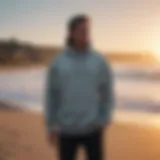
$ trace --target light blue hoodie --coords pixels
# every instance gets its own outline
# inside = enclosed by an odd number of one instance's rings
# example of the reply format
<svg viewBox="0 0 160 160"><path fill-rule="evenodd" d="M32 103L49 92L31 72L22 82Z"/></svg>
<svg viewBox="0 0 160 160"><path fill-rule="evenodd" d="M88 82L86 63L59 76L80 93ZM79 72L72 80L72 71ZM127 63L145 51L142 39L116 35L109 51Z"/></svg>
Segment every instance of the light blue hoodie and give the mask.
<svg viewBox="0 0 160 160"><path fill-rule="evenodd" d="M67 49L58 55L50 65L48 74L46 92L46 104L45 109L47 126L49 131L53 130L56 131L58 126L60 132L68 134L84 134L92 131L100 127L103 127L109 123L111 119L111 112L113 108L114 103L113 86L113 82L112 73L110 69L109 64L98 54L94 51L88 50L81 52L77 52L72 49Z"/></svg>

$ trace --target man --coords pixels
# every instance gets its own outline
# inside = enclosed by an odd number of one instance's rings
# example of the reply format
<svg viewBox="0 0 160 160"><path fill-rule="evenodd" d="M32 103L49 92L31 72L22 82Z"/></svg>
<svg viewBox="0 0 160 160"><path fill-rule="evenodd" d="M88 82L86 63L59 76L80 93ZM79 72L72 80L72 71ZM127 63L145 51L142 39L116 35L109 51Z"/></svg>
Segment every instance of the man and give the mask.
<svg viewBox="0 0 160 160"><path fill-rule="evenodd" d="M88 160L102 160L102 135L105 127L108 126L111 119L111 113L113 106L114 99L113 95L112 74L110 70L109 64L98 54L92 49L91 50L89 35L89 20L87 16L83 15L80 15L73 18L69 23L68 27L68 31L67 48L63 52L59 54L51 64L49 69L47 85L46 104L46 118L48 129L50 142L53 144L57 136L58 138L59 146L59 150L60 160L75 160L76 151L78 146L81 145L85 148L87 154Z"/></svg>

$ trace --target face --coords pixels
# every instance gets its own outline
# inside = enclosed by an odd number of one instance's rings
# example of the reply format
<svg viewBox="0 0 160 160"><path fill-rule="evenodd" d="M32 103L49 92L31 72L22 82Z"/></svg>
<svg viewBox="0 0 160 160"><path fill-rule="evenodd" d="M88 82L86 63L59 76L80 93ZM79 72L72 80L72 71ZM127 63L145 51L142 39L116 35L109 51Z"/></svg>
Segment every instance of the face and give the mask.
<svg viewBox="0 0 160 160"><path fill-rule="evenodd" d="M87 21L79 24L78 24L72 33L72 35L75 45L82 47L87 45L88 44L90 40L89 29L89 22Z"/></svg>

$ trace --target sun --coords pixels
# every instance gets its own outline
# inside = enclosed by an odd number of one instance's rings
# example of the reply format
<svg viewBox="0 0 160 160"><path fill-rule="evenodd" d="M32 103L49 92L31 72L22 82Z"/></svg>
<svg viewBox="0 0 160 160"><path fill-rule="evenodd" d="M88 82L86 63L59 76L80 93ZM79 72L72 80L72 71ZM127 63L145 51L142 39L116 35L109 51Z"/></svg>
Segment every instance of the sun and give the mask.
<svg viewBox="0 0 160 160"><path fill-rule="evenodd" d="M152 48L152 52L153 52L157 61L160 62L160 43L155 43L157 44L154 44ZM160 41L159 40L159 42L160 42Z"/></svg>
<svg viewBox="0 0 160 160"><path fill-rule="evenodd" d="M159 63L160 61L160 48L157 48L153 51L155 56Z"/></svg>

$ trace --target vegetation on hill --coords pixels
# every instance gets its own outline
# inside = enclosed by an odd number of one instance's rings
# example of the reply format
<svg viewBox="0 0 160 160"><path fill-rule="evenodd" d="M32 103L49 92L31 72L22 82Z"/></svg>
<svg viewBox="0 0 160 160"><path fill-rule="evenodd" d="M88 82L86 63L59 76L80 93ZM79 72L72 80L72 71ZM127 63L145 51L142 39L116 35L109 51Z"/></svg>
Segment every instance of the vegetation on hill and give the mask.
<svg viewBox="0 0 160 160"><path fill-rule="evenodd" d="M15 39L10 39L12 40L5 41L0 40L0 66L18 65L22 65L39 64L45 64L47 63L59 52L60 48L56 47L38 46L34 45L30 43L21 42Z"/></svg>

